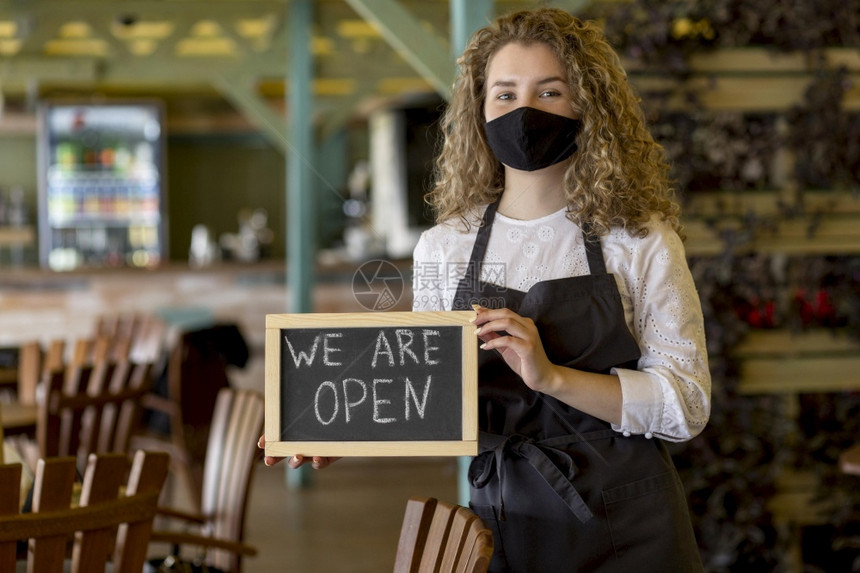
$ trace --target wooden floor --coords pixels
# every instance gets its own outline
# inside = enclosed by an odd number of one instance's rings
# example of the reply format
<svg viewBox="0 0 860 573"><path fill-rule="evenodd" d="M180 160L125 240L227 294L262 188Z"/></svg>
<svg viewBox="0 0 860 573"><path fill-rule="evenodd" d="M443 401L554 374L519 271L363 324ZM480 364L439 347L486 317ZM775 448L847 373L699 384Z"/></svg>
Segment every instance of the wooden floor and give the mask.
<svg viewBox="0 0 860 573"><path fill-rule="evenodd" d="M247 561L246 571L306 573L335 572L378 573L392 570L400 527L407 499L412 495L432 496L456 502L456 460L444 458L391 458L361 459L352 458L341 460L329 468L311 473L311 484L301 489L288 488L285 484L285 468L260 466L255 474L247 526L247 541L259 547L260 555Z"/></svg>

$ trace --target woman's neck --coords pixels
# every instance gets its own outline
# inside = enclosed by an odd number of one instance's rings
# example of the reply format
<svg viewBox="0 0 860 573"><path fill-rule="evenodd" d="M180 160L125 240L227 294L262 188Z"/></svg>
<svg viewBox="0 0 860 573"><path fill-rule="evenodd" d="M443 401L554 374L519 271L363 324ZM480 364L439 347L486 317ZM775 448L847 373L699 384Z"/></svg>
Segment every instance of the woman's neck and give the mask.
<svg viewBox="0 0 860 573"><path fill-rule="evenodd" d="M566 206L567 202L563 188L564 162L535 172L527 172L505 169L505 188L498 207L498 212L513 219L528 220L540 218L555 212Z"/></svg>

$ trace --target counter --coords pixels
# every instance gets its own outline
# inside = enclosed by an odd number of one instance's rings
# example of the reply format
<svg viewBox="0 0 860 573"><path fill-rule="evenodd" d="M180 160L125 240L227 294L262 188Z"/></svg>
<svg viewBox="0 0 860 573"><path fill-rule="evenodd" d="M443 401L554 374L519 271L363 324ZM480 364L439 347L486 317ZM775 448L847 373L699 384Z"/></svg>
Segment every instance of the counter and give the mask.
<svg viewBox="0 0 860 573"><path fill-rule="evenodd" d="M126 313L157 313L170 322L192 324L196 321L214 320L237 323L252 348L263 349L266 314L287 312L287 293L285 263L272 261L252 264L226 263L200 269L177 263L149 270L137 269L103 269L57 272L34 269L0 269L0 346L13 346L29 340L46 341L57 338L70 339L91 334L98 316ZM315 312L359 312L367 310L356 299L352 290L352 281L359 264L321 265L317 270L313 298ZM403 276L403 291L396 305L389 310L410 310L411 302L410 261L393 262Z"/></svg>

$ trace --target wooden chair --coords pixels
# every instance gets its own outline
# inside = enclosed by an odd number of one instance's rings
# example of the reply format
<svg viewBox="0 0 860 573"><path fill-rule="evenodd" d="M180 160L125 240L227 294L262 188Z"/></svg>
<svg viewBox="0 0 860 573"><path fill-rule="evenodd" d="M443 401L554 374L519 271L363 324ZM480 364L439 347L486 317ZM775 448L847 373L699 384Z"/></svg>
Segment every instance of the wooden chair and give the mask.
<svg viewBox="0 0 860 573"><path fill-rule="evenodd" d="M20 464L0 465L0 571L16 571L18 541L27 541L27 565L27 571L51 573L63 571L70 556L70 573L86 573L105 570L107 562L111 562L113 573L139 572L143 569L158 498L167 473L169 460L166 454L137 451L129 473L129 457L120 454L91 455L88 460L80 492L80 504L72 505L76 472L75 459L70 457L39 460L33 494L32 513L20 513L19 486L22 468Z"/></svg>
<svg viewBox="0 0 860 573"><path fill-rule="evenodd" d="M95 344L93 361L88 363L74 358L63 370L51 372L44 380L43 397L38 404L39 410L36 437L40 453L43 457L76 455L80 465L90 453L128 453L131 433L137 424L140 413L140 402L149 389L151 363L133 363L126 355L109 356L107 349L111 347L116 351L114 342L99 338Z"/></svg>
<svg viewBox="0 0 860 573"><path fill-rule="evenodd" d="M488 570L493 550L493 534L474 513L465 507L454 505L432 498L412 497L407 504L398 545L394 569L394 573L482 573Z"/></svg>
<svg viewBox="0 0 860 573"><path fill-rule="evenodd" d="M151 541L168 543L174 546L191 545L202 549L200 559L208 566L225 572L240 573L243 555L256 555L256 549L244 543L244 527L249 488L257 456L256 441L263 429L264 404L262 395L253 391L224 388L218 393L209 434L203 477L202 497L200 503L201 513L197 514L165 507L159 507L159 515L199 526L197 532L155 529Z"/></svg>
<svg viewBox="0 0 860 573"><path fill-rule="evenodd" d="M76 341L71 358L64 362L50 351L44 356L42 365L34 358L28 358L29 368L36 368L42 374L34 394L38 411L35 442L24 436L16 436L16 445L21 457L34 472L37 459L44 457L75 456L81 471L90 453L118 453L127 454L130 450L130 435L137 425L141 410L140 403L149 388L151 363L133 363L128 355L130 347L128 340L104 337Z"/></svg>
<svg viewBox="0 0 860 573"><path fill-rule="evenodd" d="M190 332L177 332L169 346L161 387L156 387L143 399L143 407L151 415L149 427L143 427L132 436L132 447L142 449L166 451L171 454L171 467L174 474L193 500L191 510L198 513L202 508L196 505L202 497L202 486L209 431L218 391L230 385L225 358L214 348L208 338L211 333L227 330L228 326L215 325L210 327Z"/></svg>

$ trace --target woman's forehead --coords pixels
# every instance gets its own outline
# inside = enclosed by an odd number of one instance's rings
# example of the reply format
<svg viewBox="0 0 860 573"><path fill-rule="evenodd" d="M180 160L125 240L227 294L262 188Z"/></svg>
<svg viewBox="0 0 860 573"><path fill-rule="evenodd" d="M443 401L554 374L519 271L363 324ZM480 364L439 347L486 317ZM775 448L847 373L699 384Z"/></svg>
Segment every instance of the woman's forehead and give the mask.
<svg viewBox="0 0 860 573"><path fill-rule="evenodd" d="M563 79L567 76L565 68L550 46L544 43L521 44L512 42L501 47L489 58L485 75L488 86L498 81L507 81L521 78L548 77L556 76Z"/></svg>

